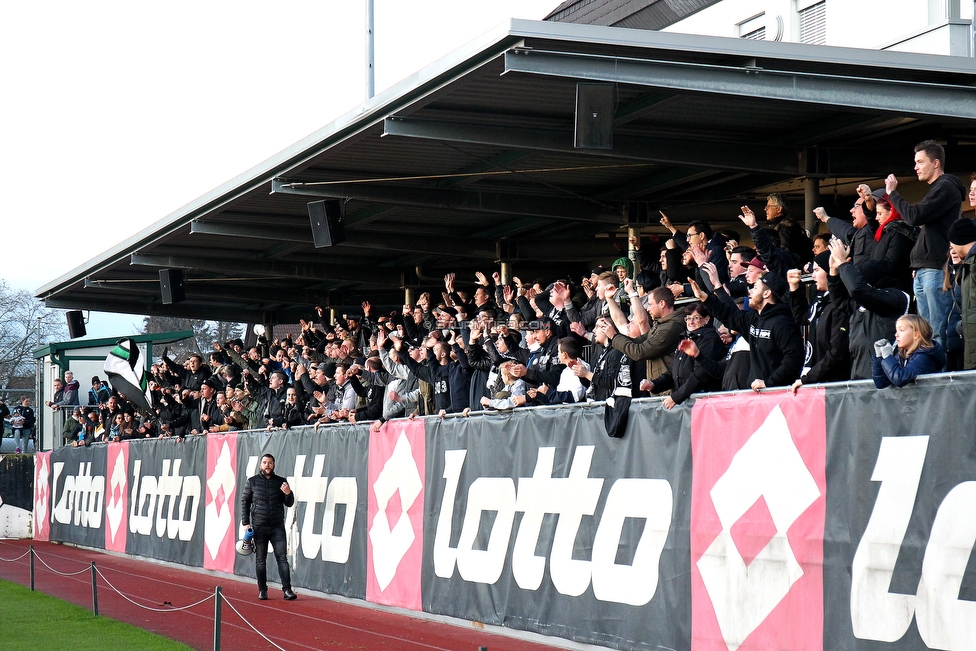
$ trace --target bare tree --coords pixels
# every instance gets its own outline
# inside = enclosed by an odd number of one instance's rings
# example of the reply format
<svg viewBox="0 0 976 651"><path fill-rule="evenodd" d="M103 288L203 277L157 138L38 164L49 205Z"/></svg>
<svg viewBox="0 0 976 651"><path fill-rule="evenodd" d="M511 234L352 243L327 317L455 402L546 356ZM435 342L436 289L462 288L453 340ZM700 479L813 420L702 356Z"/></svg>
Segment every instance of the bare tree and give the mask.
<svg viewBox="0 0 976 651"><path fill-rule="evenodd" d="M239 336L243 332L244 324L225 322L209 321L176 317L156 316L149 316L144 319L143 328L143 333L148 334L178 331L183 330L192 330L194 334L192 338L177 342L169 345L169 358L180 360L184 359L191 353L200 353L204 355L213 349L213 341L224 342Z"/></svg>
<svg viewBox="0 0 976 651"><path fill-rule="evenodd" d="M28 291L11 288L5 280L0 279L0 358L0 387L7 388L13 378L33 378L35 370L33 352L45 343L67 339L67 329L62 311L48 309Z"/></svg>

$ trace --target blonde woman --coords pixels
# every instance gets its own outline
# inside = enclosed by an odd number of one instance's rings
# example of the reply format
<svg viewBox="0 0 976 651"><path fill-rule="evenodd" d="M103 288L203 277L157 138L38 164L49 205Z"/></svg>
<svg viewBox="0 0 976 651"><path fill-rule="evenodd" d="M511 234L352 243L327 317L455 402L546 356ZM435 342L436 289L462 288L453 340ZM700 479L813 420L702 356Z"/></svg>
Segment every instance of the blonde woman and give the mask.
<svg viewBox="0 0 976 651"><path fill-rule="evenodd" d="M873 379L879 389L892 385L902 387L914 381L920 375L940 372L945 365L945 354L941 345L933 339L933 331L928 321L919 315L904 315L896 321L895 348L885 338L874 343L876 355L873 359Z"/></svg>

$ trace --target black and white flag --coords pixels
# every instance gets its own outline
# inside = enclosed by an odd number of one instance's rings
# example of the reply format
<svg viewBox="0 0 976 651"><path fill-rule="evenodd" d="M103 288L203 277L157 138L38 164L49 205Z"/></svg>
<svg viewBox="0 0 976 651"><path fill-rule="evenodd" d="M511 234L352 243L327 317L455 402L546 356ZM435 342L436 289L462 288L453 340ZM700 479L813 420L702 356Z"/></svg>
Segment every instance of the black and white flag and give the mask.
<svg viewBox="0 0 976 651"><path fill-rule="evenodd" d="M119 341L106 358L104 369L112 386L128 400L145 412L151 412L151 405L152 401L148 386L148 380L141 354L137 344L130 338L124 338Z"/></svg>

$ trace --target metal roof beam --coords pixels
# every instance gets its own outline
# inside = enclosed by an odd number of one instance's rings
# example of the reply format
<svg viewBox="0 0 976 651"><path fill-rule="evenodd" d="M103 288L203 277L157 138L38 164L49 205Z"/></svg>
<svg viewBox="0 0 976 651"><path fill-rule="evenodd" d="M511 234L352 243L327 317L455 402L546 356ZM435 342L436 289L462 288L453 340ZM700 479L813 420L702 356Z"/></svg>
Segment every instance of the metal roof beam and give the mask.
<svg viewBox="0 0 976 651"><path fill-rule="evenodd" d="M257 286L254 282L224 281L220 279L202 278L186 278L185 294L188 299L208 300L216 296L246 303L295 304L306 304L311 305L320 304L328 298L329 289L313 290L299 287L283 289L263 285ZM160 297L159 283L103 281L86 279L86 288L92 288L107 294L117 290L132 294Z"/></svg>
<svg viewBox="0 0 976 651"><path fill-rule="evenodd" d="M311 230L302 229L298 231L282 229L281 227L273 227L267 228L263 226L194 221L190 225L190 233L221 236L239 237L296 243L309 244L313 243Z"/></svg>
<svg viewBox="0 0 976 651"><path fill-rule="evenodd" d="M511 241L504 241L500 243L500 259L510 261L586 261L601 257L614 256L619 257L618 253L612 246L612 241L608 239L594 239L590 233L581 239L558 239L552 238ZM567 228L563 226L559 232Z"/></svg>
<svg viewBox="0 0 976 651"><path fill-rule="evenodd" d="M806 125L768 141L769 144L800 146L806 146L826 143L854 132L859 132L863 133L893 125L899 125L907 123L917 123L917 119L913 118L886 115L882 116L858 113L832 115L828 117Z"/></svg>
<svg viewBox="0 0 976 651"><path fill-rule="evenodd" d="M709 178L721 173L715 170L700 170L677 168L641 178L597 194L594 198L605 199L627 200L641 197L705 178Z"/></svg>
<svg viewBox="0 0 976 651"><path fill-rule="evenodd" d="M670 93L647 92L620 105L614 112L614 125L618 126L636 120L641 119L674 103L681 100L680 96Z"/></svg>
<svg viewBox="0 0 976 651"><path fill-rule="evenodd" d="M262 322L265 312L238 307L217 307L210 303L199 305L185 302L168 305L162 305L161 303L118 300L91 299L79 297L75 299L70 297L62 299L44 299L45 307L57 309L81 309L115 313L150 316L155 315L235 322Z"/></svg>
<svg viewBox="0 0 976 651"><path fill-rule="evenodd" d="M370 233L347 232L345 240L336 246L379 251L394 251L412 253L449 254L453 256L494 259L497 255L493 242L482 240L463 238L398 235L392 238ZM312 245L312 235L310 229L303 238L303 232L292 232L282 236L280 228L274 228L210 222L193 222L190 227L192 233L296 242Z"/></svg>
<svg viewBox="0 0 976 651"><path fill-rule="evenodd" d="M716 141L662 137L644 137L614 134L614 146L612 150L578 149L574 147L574 139L572 130L525 128L511 126L437 121L411 118L391 117L384 120L384 135L390 135L505 147L517 147L578 155L598 156L663 164L791 174L798 174L800 153L796 148L750 143Z"/></svg>
<svg viewBox="0 0 976 651"><path fill-rule="evenodd" d="M275 179L271 185L274 193L291 194L339 199L354 199L364 201L510 215L523 215L554 218L572 221L598 221L619 223L622 217L612 208L593 201L567 198L482 192L471 192L455 190L383 185L368 183L340 183L324 185L293 183Z"/></svg>
<svg viewBox="0 0 976 651"><path fill-rule="evenodd" d="M971 87L885 79L878 79L771 69L749 66L733 66L607 56L524 49L506 51L504 57L504 73L515 72L593 81L613 82L665 89L797 102L912 115L976 119L976 88Z"/></svg>
<svg viewBox="0 0 976 651"><path fill-rule="evenodd" d="M806 162L805 166L808 174L829 177L884 177L891 173L908 175L912 173L913 161L911 150L903 147L845 147L811 148L807 150ZM956 145L951 148L952 157L949 161L954 170L976 169L976 145Z"/></svg>
<svg viewBox="0 0 976 651"><path fill-rule="evenodd" d="M196 269L222 274L265 276L319 282L330 280L399 287L401 283L400 275L392 272L383 272L365 265L334 266L291 263L274 260L265 261L235 260L225 259L213 260L200 256L189 257L183 256L151 255L137 253L130 256L130 264L134 265Z"/></svg>

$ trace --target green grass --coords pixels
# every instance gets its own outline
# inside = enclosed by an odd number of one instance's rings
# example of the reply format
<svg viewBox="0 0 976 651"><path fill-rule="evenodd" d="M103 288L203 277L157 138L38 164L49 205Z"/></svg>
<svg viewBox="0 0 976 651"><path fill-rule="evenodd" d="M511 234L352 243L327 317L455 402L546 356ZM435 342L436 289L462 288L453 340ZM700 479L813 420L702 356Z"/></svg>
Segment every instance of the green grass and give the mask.
<svg viewBox="0 0 976 651"><path fill-rule="evenodd" d="M188 651L190 647L136 627L102 616L96 617L88 610L16 584L0 580L0 621L2 625L2 648L6 651L34 651L41 649L48 651L117 651L130 649L144 651Z"/></svg>

